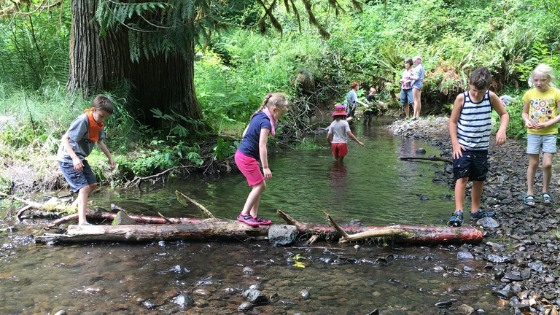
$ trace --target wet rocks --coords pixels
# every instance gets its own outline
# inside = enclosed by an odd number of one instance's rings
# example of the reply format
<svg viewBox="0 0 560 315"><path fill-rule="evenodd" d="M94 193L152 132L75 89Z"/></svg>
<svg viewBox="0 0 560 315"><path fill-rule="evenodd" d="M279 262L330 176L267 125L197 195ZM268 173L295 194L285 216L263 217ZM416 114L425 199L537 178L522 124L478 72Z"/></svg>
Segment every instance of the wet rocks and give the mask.
<svg viewBox="0 0 560 315"><path fill-rule="evenodd" d="M499 305L510 309L509 313L521 314L525 312L544 313L545 308L542 300L549 301L556 309L560 308L560 298L556 288L559 282L557 271L560 267L558 222L560 222L560 209L544 206L538 193L542 188L542 169L538 169L534 188L535 193L536 207L525 208L523 196L526 192L526 175L527 163L526 150L522 142L511 138L502 146L496 147L494 138L490 140L489 159L490 168L487 179L484 184L481 205L484 212L494 211L496 215L491 218L481 218L472 224L483 231L487 242L478 246L467 247L458 251L457 258L462 259L469 256L464 252L470 252L475 260L483 260L488 262L483 271L491 277L492 292L498 299ZM422 119L410 122L398 121L388 127L394 135L423 139L442 150L440 157L450 158L452 150L448 129L448 117ZM452 165L447 165L434 172L433 176L436 182L454 187ZM553 196L560 196L560 191L557 187L560 182L560 173L553 171L550 190ZM447 270L442 273L444 277L456 275L457 271ZM467 199L464 203L469 204L468 198L471 188L470 183L466 190ZM515 296L520 292L530 292L521 297ZM459 313L469 313L472 309L466 308ZM443 268L435 267L434 272L440 272Z"/></svg>
<svg viewBox="0 0 560 315"><path fill-rule="evenodd" d="M246 300L254 305L260 305L268 303L268 297L258 290L257 290L250 289L243 292L243 296Z"/></svg>
<svg viewBox="0 0 560 315"><path fill-rule="evenodd" d="M296 240L299 233L296 226L290 225L273 224L269 229L268 234L269 242L274 246L281 246L288 245L292 243Z"/></svg>

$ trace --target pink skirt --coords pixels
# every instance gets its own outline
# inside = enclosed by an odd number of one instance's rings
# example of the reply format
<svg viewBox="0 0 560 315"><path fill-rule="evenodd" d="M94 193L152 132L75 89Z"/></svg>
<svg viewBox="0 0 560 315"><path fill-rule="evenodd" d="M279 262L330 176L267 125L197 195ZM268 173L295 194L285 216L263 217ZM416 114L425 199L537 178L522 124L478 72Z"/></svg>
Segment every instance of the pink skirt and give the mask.
<svg viewBox="0 0 560 315"><path fill-rule="evenodd" d="M252 157L248 156L241 152L242 151L237 150L235 157L235 161L239 169L247 179L248 185L253 186L258 184L264 180L264 178L260 169L260 165L258 161Z"/></svg>

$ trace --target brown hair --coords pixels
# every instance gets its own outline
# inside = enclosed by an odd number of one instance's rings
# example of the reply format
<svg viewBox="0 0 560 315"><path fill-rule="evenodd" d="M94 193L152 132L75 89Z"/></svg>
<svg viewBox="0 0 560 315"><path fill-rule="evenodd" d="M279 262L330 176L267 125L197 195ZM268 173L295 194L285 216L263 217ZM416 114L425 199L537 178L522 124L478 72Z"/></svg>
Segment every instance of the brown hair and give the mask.
<svg viewBox="0 0 560 315"><path fill-rule="evenodd" d="M113 112L113 105L111 101L106 97L101 95L96 96L93 101L91 106L95 108L97 110L102 110L110 114L114 113Z"/></svg>
<svg viewBox="0 0 560 315"><path fill-rule="evenodd" d="M351 89L353 89L357 87L358 85L359 87L359 83L355 81L352 81L351 84Z"/></svg>
<svg viewBox="0 0 560 315"><path fill-rule="evenodd" d="M479 90L488 89L490 86L492 82L492 76L487 67L481 66L472 72L469 79L469 83L475 87Z"/></svg>
<svg viewBox="0 0 560 315"><path fill-rule="evenodd" d="M413 62L411 58L408 58L404 59L404 62L407 63L412 66L413 64Z"/></svg>

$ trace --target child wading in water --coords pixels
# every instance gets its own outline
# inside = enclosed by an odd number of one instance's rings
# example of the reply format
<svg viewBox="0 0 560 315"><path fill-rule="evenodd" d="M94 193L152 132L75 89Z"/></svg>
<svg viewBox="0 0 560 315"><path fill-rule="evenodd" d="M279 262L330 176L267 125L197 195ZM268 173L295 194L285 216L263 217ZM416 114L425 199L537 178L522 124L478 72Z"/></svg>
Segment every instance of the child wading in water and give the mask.
<svg viewBox="0 0 560 315"><path fill-rule="evenodd" d="M357 139L351 132L349 124L346 120L347 114L345 106L341 105L336 105L335 110L332 115L333 117L333 121L329 127L328 130L327 140L331 146L333 155L337 163L342 163L344 158L348 153L347 140L348 137L355 141L363 147L365 145Z"/></svg>
<svg viewBox="0 0 560 315"><path fill-rule="evenodd" d="M78 196L72 205L73 208L78 207L79 220L78 225L84 225L88 224L86 217L86 207L89 194L94 191L97 186L97 181L86 159L92 151L95 144L99 147L104 154L108 157L112 172L116 165L113 158L103 142L105 135L103 129L104 125L103 123L113 112L113 106L110 100L103 96L98 96L93 100L91 108L85 110L86 113L79 116L72 122L70 127L66 133L62 136L61 143L58 150L57 157L61 170L69 185L74 192L78 192Z"/></svg>
<svg viewBox="0 0 560 315"><path fill-rule="evenodd" d="M527 194L523 196L526 207L535 207L535 199L533 189L536 171L539 164L539 154L542 148L543 155L542 164L543 175L542 202L545 205L551 206L553 202L553 198L549 191L549 185L551 180L553 156L556 151L556 146L558 130L558 125L560 118L558 114L558 110L560 106L560 91L554 87L550 87L550 83L554 78L551 67L542 63L534 69L532 75L535 88L528 91L523 97L523 110L522 117L525 123L527 130L527 153L529 156L529 163L527 171Z"/></svg>
<svg viewBox="0 0 560 315"><path fill-rule="evenodd" d="M257 215L261 196L266 187L265 181L272 178L271 170L269 169L267 155L267 144L268 134L275 135L275 127L279 118L280 118L288 111L288 100L284 93L273 93L266 96L263 101L261 108L256 112L252 116L249 124L243 133L243 137L240 146L235 155L235 161L239 169L247 179L249 186L253 187L249 194L243 209L236 219L252 226L263 225L267 225L272 222ZM264 177L260 170L259 160L261 161Z"/></svg>
<svg viewBox="0 0 560 315"><path fill-rule="evenodd" d="M483 189L483 182L486 178L488 170L488 159L489 139L492 127L491 114L493 108L500 116L500 126L496 136L496 144L500 145L506 142L506 129L510 117L496 94L488 90L492 81L492 75L486 67L480 67L471 73L469 81L469 91L460 94L456 97L449 123L449 130L452 143L453 169L454 177L457 181L455 187L455 197L456 209L448 222L449 226L461 226L463 221L463 204L465 196L466 186L469 180L473 182L471 193L472 206L470 215L472 219L479 219L483 217L494 216L493 212L485 213L480 210L480 202Z"/></svg>

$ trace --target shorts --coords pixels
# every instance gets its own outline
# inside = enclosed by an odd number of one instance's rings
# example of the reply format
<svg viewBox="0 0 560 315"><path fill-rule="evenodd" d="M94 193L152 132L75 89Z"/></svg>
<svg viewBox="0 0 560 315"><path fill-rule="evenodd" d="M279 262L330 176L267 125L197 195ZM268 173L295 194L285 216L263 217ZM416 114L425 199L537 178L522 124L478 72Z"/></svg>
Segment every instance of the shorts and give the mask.
<svg viewBox="0 0 560 315"><path fill-rule="evenodd" d="M364 114L364 118L365 120L372 119L374 115L374 114L373 110L368 110L370 111L364 111L363 116Z"/></svg>
<svg viewBox="0 0 560 315"><path fill-rule="evenodd" d="M64 176L70 187L74 192L78 192L82 188L92 184L98 183L91 169L87 160L82 160L83 166L82 172L76 171L72 162L63 162L59 161L59 165Z"/></svg>
<svg viewBox="0 0 560 315"><path fill-rule="evenodd" d="M414 103L412 89L406 89L408 90L402 89L401 88L400 97L400 101L401 105Z"/></svg>
<svg viewBox="0 0 560 315"><path fill-rule="evenodd" d="M527 154L539 154L542 146L542 153L556 153L557 134L543 135L527 134Z"/></svg>
<svg viewBox="0 0 560 315"><path fill-rule="evenodd" d="M339 156L343 157L347 155L348 151L348 148L347 143L332 143L331 145L333 156Z"/></svg>
<svg viewBox="0 0 560 315"><path fill-rule="evenodd" d="M474 151L468 150L462 152L462 157L453 160L453 172L455 180L467 177L471 181L485 181L488 171L488 151L486 150L481 151L479 150Z"/></svg>
<svg viewBox="0 0 560 315"><path fill-rule="evenodd" d="M235 156L235 162L239 169L246 178L249 186L253 186L258 184L265 180L260 169L260 165L258 161L254 158L246 155L237 149Z"/></svg>

